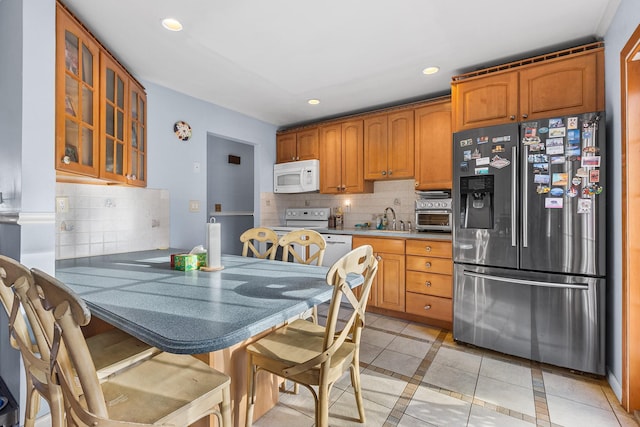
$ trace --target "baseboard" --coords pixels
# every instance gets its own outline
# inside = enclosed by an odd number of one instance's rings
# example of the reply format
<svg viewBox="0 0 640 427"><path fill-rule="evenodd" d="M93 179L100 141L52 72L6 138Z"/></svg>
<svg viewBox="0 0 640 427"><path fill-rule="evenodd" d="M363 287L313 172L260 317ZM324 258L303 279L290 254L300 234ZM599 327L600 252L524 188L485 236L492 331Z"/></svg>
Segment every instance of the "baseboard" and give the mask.
<svg viewBox="0 0 640 427"><path fill-rule="evenodd" d="M618 381L618 380L608 368L606 374L607 381L609 384L612 390L616 396L619 402L622 402L622 389L621 385Z"/></svg>

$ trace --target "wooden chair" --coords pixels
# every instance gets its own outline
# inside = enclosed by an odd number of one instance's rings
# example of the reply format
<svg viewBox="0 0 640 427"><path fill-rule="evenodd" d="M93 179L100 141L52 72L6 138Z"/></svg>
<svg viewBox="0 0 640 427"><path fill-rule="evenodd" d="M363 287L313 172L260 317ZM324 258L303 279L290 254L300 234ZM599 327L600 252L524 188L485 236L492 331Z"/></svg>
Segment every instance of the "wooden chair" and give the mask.
<svg viewBox="0 0 640 427"><path fill-rule="evenodd" d="M39 270L33 268L32 272L36 286L41 289L45 304L53 313L55 320L54 337L51 347L51 364L65 400L67 423L73 426L96 426L113 427L153 425L186 426L210 414L215 414L221 426L231 427L230 390L230 378L190 355L179 355L162 352L100 382L80 327L89 323L91 315L84 301L61 282Z"/></svg>
<svg viewBox="0 0 640 427"><path fill-rule="evenodd" d="M310 229L303 229L290 232L280 238L278 243L283 249L281 261L288 261L290 253L295 262L311 265L322 265L323 260L326 247L326 243L322 235L315 231ZM301 257L295 249L295 244L306 248L306 258Z"/></svg>
<svg viewBox="0 0 640 427"><path fill-rule="evenodd" d="M244 244L242 254L245 258L248 255L250 249L253 256L257 258L275 260L278 243L278 235L271 229L263 227L257 227L245 231L240 237L240 241ZM253 241L271 243L271 244L262 254L257 248Z"/></svg>
<svg viewBox="0 0 640 427"><path fill-rule="evenodd" d="M59 387L47 380L50 376L50 360L49 349L53 339L54 323L53 315L43 308L39 292L35 285L31 272L27 267L8 257L0 255L0 280L4 286L0 285L0 299L8 315L12 346L20 351L25 365L26 384L25 427L34 425L39 406L39 399L36 392L46 399L50 407L53 425L63 425L63 409ZM87 342L92 358L98 370L98 377L102 380L113 374L160 352L160 350L141 341L118 329L112 329L88 338ZM29 326L32 332L35 342L30 337ZM24 316L18 309L23 306Z"/></svg>
<svg viewBox="0 0 640 427"><path fill-rule="evenodd" d="M366 422L361 392L359 366L359 354L361 333L364 326L365 310L373 279L377 271L377 264L371 245L364 245L353 250L336 262L327 273L326 282L334 288L330 304L326 326L322 326L303 320L297 320L271 333L246 347L249 370L247 384L248 397L246 426L251 427L253 418L253 408L256 400L255 391L256 376L260 369L291 380L308 388L314 397L315 401L316 427L324 427L328 425L329 394L333 385L349 366L351 373L351 381L355 394L360 423ZM344 294L352 311L342 331L335 330ZM358 298L348 286L346 279L349 274L363 275L363 282Z"/></svg>

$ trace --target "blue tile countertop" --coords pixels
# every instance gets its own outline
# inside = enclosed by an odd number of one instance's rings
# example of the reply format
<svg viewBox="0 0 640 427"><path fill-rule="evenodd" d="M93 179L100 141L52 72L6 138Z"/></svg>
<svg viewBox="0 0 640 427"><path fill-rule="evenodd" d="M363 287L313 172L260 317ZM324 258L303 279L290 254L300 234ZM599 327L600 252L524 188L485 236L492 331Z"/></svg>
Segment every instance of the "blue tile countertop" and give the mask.
<svg viewBox="0 0 640 427"><path fill-rule="evenodd" d="M61 260L56 262L56 277L75 291L85 300L93 315L164 351L186 354L206 353L229 347L275 326L280 325L314 305L330 300L333 288L327 284L325 279L328 268L226 255L221 258L224 269L216 272L192 271L178 271L170 269L170 254L182 251L169 249ZM349 276L350 287L359 286L362 282L362 276Z"/></svg>
<svg viewBox="0 0 640 427"><path fill-rule="evenodd" d="M375 228L361 228L352 228L332 229L328 228L314 229L322 234L337 234L346 235L380 237L397 238L414 239L437 240L442 240L451 241L451 233L426 232L393 230L379 230Z"/></svg>

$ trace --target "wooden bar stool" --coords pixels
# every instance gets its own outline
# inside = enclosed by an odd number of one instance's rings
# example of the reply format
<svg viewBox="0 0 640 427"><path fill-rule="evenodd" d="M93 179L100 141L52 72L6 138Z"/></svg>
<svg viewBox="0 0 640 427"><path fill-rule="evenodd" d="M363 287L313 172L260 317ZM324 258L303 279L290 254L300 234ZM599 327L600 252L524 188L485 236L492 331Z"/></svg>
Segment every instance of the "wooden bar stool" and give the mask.
<svg viewBox="0 0 640 427"><path fill-rule="evenodd" d="M278 235L271 229L263 227L257 227L245 231L240 237L240 241L244 244L243 247L242 256L247 257L250 249L252 256L257 258L275 260L278 243ZM255 242L264 242L272 244L263 252L260 252L256 246Z"/></svg>
<svg viewBox="0 0 640 427"><path fill-rule="evenodd" d="M329 394L333 385L349 367L351 372L351 381L355 394L360 423L366 422L361 392L359 365L359 354L361 334L364 324L365 310L373 279L377 271L377 264L371 245L364 245L353 250L336 262L327 273L326 280L333 288L326 326L322 326L300 319L270 333L262 338L247 346L248 362L248 371L247 389L248 397L246 426L251 427L253 419L253 408L256 400L255 391L256 375L261 369L307 387L315 398L316 427L324 427L328 425ZM343 296L349 304L351 313L342 331L335 330ZM345 280L351 274L362 275L364 280L357 298Z"/></svg>
<svg viewBox="0 0 640 427"><path fill-rule="evenodd" d="M89 323L91 315L84 301L60 281L37 269L32 269L35 283L41 290L46 305L53 313L55 319L54 338L51 345L51 366L64 397L67 419L72 425L93 426L124 426L161 425L186 426L210 414L216 415L221 426L231 427L230 388L230 378L190 355L179 355L162 352L100 382L80 327Z"/></svg>

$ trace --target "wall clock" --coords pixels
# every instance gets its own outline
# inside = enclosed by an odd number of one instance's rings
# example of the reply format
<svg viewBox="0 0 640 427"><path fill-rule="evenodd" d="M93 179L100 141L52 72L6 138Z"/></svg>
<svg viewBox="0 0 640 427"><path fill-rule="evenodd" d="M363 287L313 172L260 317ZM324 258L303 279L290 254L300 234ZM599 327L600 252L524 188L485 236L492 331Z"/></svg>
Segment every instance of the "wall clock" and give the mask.
<svg viewBox="0 0 640 427"><path fill-rule="evenodd" d="M183 121L176 121L173 128L176 136L179 140L187 142L191 138L192 134L192 130L190 126L187 122Z"/></svg>

